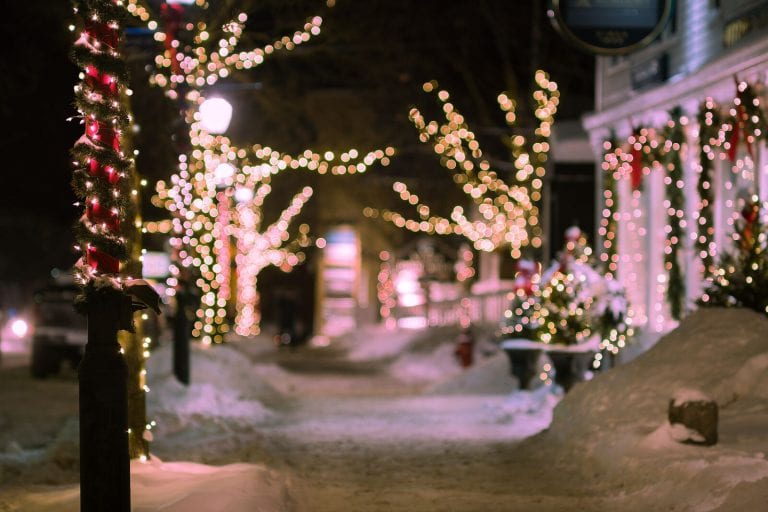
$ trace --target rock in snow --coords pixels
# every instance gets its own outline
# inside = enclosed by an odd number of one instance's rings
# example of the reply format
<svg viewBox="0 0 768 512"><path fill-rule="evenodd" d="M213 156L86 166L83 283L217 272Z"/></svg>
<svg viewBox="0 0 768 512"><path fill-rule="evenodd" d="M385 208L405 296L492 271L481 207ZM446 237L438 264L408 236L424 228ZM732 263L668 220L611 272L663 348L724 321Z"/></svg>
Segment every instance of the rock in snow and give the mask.
<svg viewBox="0 0 768 512"><path fill-rule="evenodd" d="M683 389L676 392L669 403L668 418L672 427L681 427L692 433L687 436L681 436L675 439L681 442L696 444L712 445L717 443L718 435L718 404L699 390Z"/></svg>

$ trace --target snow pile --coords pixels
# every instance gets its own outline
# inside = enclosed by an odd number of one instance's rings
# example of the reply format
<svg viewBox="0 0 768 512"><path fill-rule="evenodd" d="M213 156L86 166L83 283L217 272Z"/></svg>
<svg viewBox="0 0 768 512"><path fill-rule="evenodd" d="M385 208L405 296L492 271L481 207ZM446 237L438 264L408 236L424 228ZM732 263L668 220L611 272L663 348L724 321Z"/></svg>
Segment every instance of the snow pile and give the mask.
<svg viewBox="0 0 768 512"><path fill-rule="evenodd" d="M532 391L517 391L511 394L500 404L489 408L489 416L495 423L513 425L516 438L528 437L538 433L548 428L552 421L553 410L563 397L562 389L557 386L544 385Z"/></svg>
<svg viewBox="0 0 768 512"><path fill-rule="evenodd" d="M191 354L191 384L184 387L171 373L172 362L171 347L165 346L155 351L149 360L148 373L147 418L157 423L152 430L154 452L169 460L178 459L209 463L219 463L237 459L245 453L258 457L259 447L251 440L262 424L276 418L269 406L279 403L281 396L257 371L247 355L227 345L205 348L193 343ZM188 447L199 444L192 452Z"/></svg>
<svg viewBox="0 0 768 512"><path fill-rule="evenodd" d="M768 448L768 340L768 319L751 311L734 309L706 309L693 314L649 351L628 364L599 375L594 380L575 386L556 408L552 425L548 432L526 443L525 450L532 456L567 460L601 475L598 485L611 488L611 493L621 486L622 496L637 507L630 510L647 510L676 505L686 510L735 510L724 505L728 503L750 503L748 496L756 503L765 503L768 496L768 463L764 455ZM716 400L720 407L720 443L713 447L695 447L674 442L677 433L666 423L668 402L682 390L695 388Z"/></svg>
<svg viewBox="0 0 768 512"><path fill-rule="evenodd" d="M201 344L193 343L191 347L191 375L190 380L193 386L207 385L243 399L259 401L269 404L280 401L280 393L254 370L254 366L248 355L227 344L204 348ZM153 391L162 386L165 380L172 379L172 348L169 343L154 351L147 365L149 384ZM148 400L158 399L161 407L164 403L164 397L153 397L151 392ZM178 389L170 389L170 401L176 400L175 394Z"/></svg>
<svg viewBox="0 0 768 512"><path fill-rule="evenodd" d="M505 353L498 353L493 356L483 360L477 361L474 365L449 379L433 386L429 389L428 394L507 394L517 387L516 379L511 376L510 369L510 364Z"/></svg>
<svg viewBox="0 0 768 512"><path fill-rule="evenodd" d="M166 414L173 414L182 418L189 418L196 415L220 418L226 418L248 420L252 422L259 422L269 418L271 412L257 399L249 398L236 390L225 388L209 383L192 383L188 386L184 386L171 376L167 376L152 387L153 394L149 396L149 415Z"/></svg>
<svg viewBox="0 0 768 512"><path fill-rule="evenodd" d="M462 371L454 356L454 343L444 343L427 352L406 352L391 364L389 370L390 374L400 381L420 383L434 382L448 378L457 374Z"/></svg>
<svg viewBox="0 0 768 512"><path fill-rule="evenodd" d="M137 512L280 512L295 509L292 497L287 493L288 483L285 477L264 467L250 464L234 464L218 467L208 466L186 462L164 463L155 458L149 463L131 462L131 489L132 511ZM34 489L14 490L0 498L0 510L12 512L76 512L80 510L78 485Z"/></svg>

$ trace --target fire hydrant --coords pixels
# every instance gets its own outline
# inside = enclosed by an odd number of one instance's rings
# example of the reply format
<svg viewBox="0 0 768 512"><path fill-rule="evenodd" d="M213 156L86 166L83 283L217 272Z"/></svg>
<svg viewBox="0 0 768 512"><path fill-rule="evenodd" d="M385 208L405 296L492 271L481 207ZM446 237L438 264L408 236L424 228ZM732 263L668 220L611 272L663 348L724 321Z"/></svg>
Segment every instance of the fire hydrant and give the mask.
<svg viewBox="0 0 768 512"><path fill-rule="evenodd" d="M462 331L458 336L454 354L459 364L464 368L470 367L473 363L473 354L475 341L471 333L471 329L469 327L462 329Z"/></svg>

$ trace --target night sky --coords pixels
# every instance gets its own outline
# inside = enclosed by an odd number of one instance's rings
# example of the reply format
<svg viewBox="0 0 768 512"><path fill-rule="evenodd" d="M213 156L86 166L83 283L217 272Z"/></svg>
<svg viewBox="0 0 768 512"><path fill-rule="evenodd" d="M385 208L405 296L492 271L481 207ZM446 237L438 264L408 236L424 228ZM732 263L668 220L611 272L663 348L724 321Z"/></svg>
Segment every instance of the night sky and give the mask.
<svg viewBox="0 0 768 512"><path fill-rule="evenodd" d="M70 230L78 211L72 206L74 197L69 186L71 172L68 151L83 129L76 123L65 120L74 114L72 88L75 83L77 71L68 58L70 36L66 26L71 9L66 1L41 0L34 2L12 2L5 6L0 25L5 44L0 59L0 112L4 134L0 138L0 151L6 160L0 207L0 242L4 250L0 262L0 278L4 281L26 281L37 277L54 266L69 266L75 258L66 248L72 238Z"/></svg>

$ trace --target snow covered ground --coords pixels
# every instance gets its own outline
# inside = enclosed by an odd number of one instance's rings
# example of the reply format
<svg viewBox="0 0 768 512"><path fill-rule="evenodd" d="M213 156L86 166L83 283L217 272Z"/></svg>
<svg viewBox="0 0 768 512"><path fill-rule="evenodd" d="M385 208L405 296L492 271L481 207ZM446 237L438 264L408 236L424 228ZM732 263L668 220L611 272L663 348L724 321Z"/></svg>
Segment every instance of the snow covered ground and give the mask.
<svg viewBox="0 0 768 512"><path fill-rule="evenodd" d="M136 511L390 511L518 511L609 510L745 511L768 510L768 321L763 316L740 310L709 310L692 315L676 330L639 358L573 388L565 397L546 386L531 392L516 391L504 354L490 354L463 372L452 358L456 330L402 331L366 330L359 339L349 335L328 347L277 351L267 338L237 341L222 347L193 350L192 386L186 389L171 378L169 347L161 347L150 360L149 416L158 422L152 449L163 461L132 467L134 504ZM29 380L21 367L0 370L0 510L45 512L77 510L76 412L76 383L72 374L42 383ZM694 389L714 398L720 405L720 442L710 448L673 442L666 416L668 402L679 389ZM30 412L29 403L41 404Z"/></svg>

